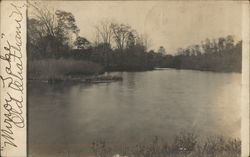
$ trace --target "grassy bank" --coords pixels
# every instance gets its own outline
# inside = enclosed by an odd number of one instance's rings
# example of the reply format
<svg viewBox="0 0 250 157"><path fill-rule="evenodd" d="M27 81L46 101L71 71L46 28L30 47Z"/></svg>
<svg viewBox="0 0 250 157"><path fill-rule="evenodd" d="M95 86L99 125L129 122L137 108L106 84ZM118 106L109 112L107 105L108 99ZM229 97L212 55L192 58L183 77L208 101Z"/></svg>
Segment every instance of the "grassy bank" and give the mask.
<svg viewBox="0 0 250 157"><path fill-rule="evenodd" d="M42 59L44 60L39 60L29 61L28 64L28 79L33 80L66 80L70 78L75 77L90 75L94 75L99 74L104 72L103 67L100 65L96 63L89 61L84 61L69 59Z"/></svg>
<svg viewBox="0 0 250 157"><path fill-rule="evenodd" d="M237 139L226 138L221 136L213 136L202 140L193 134L189 133L183 133L176 136L173 141L169 143L160 138L156 137L149 143L145 144L146 143L131 145L111 145L104 140L95 141L92 145L92 150L95 157L110 157L116 154L120 154L116 156L123 157L181 157L240 157L241 151L241 140Z"/></svg>

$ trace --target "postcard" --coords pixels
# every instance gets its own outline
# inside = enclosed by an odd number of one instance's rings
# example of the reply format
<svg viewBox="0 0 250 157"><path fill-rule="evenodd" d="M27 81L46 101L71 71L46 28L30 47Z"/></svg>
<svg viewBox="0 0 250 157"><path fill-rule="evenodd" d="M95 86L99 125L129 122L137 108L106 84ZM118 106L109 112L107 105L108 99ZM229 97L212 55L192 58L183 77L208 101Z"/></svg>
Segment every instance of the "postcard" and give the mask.
<svg viewBox="0 0 250 157"><path fill-rule="evenodd" d="M19 1L12 1L2 0L1 5L1 52L0 57L1 63L0 80L1 96L1 156L6 157L249 157L249 33L249 2L245 1L90 1L37 1L33 0Z"/></svg>

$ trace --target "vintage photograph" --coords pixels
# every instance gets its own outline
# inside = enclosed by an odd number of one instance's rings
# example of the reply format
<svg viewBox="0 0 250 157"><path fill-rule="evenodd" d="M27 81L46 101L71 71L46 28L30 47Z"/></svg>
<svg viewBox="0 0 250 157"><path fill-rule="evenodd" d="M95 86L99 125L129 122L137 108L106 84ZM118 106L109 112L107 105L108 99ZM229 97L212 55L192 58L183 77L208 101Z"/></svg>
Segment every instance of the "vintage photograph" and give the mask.
<svg viewBox="0 0 250 157"><path fill-rule="evenodd" d="M30 1L27 14L27 68L28 153L28 157L241 157L241 93L242 49L242 3L235 1L93 1Z"/></svg>

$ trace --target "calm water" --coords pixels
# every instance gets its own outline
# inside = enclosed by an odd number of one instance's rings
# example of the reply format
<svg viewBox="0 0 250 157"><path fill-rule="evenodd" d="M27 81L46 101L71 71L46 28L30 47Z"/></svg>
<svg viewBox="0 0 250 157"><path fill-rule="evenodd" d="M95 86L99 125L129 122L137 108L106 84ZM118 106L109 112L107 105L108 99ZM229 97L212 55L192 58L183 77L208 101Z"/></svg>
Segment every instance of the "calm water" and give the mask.
<svg viewBox="0 0 250 157"><path fill-rule="evenodd" d="M150 139L156 135L168 140L181 131L194 132L199 136L222 135L232 137L240 137L240 91L241 75L233 73L219 73L169 69L167 70L158 70L146 72L129 72L109 73L112 75L119 75L123 77L123 81L117 82L96 84L68 83L52 85L44 83L30 83L28 99L29 101L29 152L30 156L55 156L66 157L68 152L72 156L88 155L92 154L90 145L94 140L103 139L107 140L111 144L132 144Z"/></svg>

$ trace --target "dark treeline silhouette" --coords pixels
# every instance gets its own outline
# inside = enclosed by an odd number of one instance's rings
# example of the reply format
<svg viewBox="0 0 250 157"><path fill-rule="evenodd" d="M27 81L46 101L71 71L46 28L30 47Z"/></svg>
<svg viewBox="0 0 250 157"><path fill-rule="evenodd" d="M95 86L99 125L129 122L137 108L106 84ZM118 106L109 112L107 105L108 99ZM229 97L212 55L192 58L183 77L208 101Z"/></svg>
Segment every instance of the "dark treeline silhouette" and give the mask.
<svg viewBox="0 0 250 157"><path fill-rule="evenodd" d="M161 56L157 53L147 53L148 40L146 35L140 34L130 26L126 24L122 24L112 21L107 20L105 21L101 21L98 26L95 26L96 32L96 40L92 43L86 38L79 36L80 29L77 27L75 18L72 13L58 10L53 13L48 9L41 6L37 7L37 5L32 5L34 9L29 13L28 24L28 59L31 61L30 66L38 60L64 59L71 59L89 62L94 62L103 66L104 70L115 71L133 71L149 70L153 69L155 64L159 60L155 59Z"/></svg>
<svg viewBox="0 0 250 157"><path fill-rule="evenodd" d="M76 24L76 20L73 14L69 12L58 10L53 12L39 4L34 3L30 5L34 8L29 12L28 25L28 51L29 69L34 70L32 72L39 71L39 64L36 63L42 60L44 65L46 64L46 60L52 62L56 60L68 65L67 61L70 60L70 67L74 67L72 65L74 60L79 63L79 61L89 63L95 67L102 67L103 70L96 70L93 67L93 74L104 70L109 71L134 71L151 70L157 67L202 70L229 72L241 72L241 41L236 43L235 42L232 36L223 37L211 40L207 39L199 45L191 46L185 49L179 49L176 56L170 55L166 55L164 47L161 46L157 52L153 50L148 51L149 44L149 40L146 35L140 34L129 25L107 20L99 22L99 25L95 26L96 32L96 40L92 43L87 39L79 35L80 30ZM77 73L81 74L81 70L77 70ZM31 68L32 66L38 68L38 69ZM83 70L83 74L87 70ZM41 68L47 67L46 66L42 66ZM73 68L71 73L74 73ZM86 66L89 68L92 66ZM81 67L82 69L87 67Z"/></svg>
<svg viewBox="0 0 250 157"><path fill-rule="evenodd" d="M212 39L214 40L207 39L199 45L194 45L189 47L185 49L179 49L176 56L164 56L160 63L160 67L170 67L180 69L186 69L203 70L207 71L228 72L241 72L242 49L242 41L235 42L233 36L229 35L226 37L221 37L217 39Z"/></svg>

